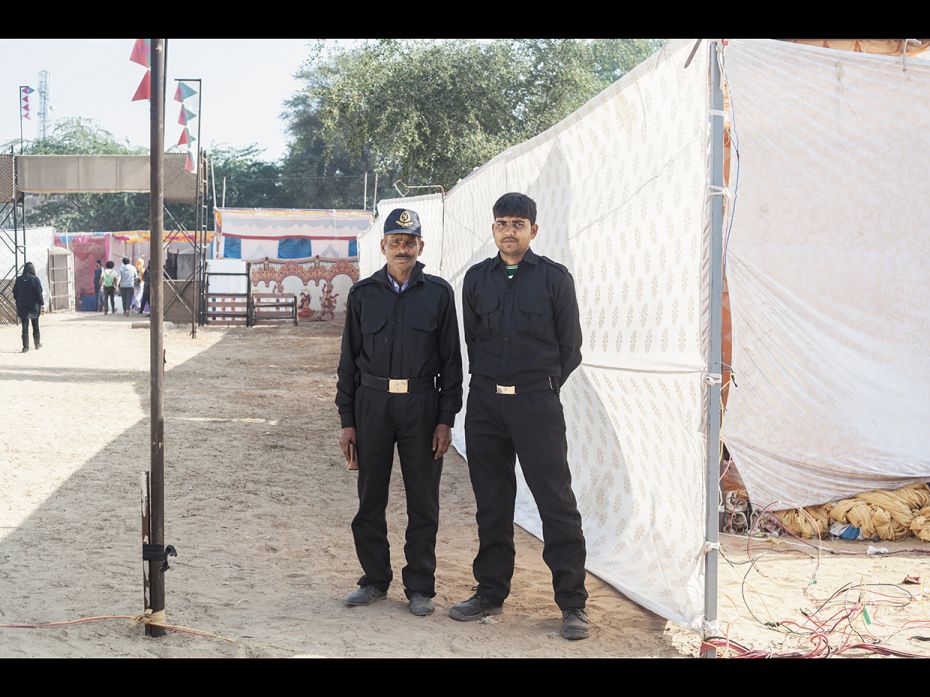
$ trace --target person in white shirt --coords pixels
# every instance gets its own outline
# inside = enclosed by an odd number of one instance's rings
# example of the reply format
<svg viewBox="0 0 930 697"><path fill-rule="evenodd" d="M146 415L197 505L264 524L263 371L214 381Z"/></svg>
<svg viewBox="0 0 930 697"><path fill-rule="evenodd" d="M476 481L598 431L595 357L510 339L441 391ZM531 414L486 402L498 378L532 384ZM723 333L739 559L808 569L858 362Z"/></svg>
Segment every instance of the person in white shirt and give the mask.
<svg viewBox="0 0 930 697"><path fill-rule="evenodd" d="M127 316L130 314L130 309L134 293L134 283L138 275L136 268L131 264L129 257L124 257L119 272L119 286L124 315Z"/></svg>

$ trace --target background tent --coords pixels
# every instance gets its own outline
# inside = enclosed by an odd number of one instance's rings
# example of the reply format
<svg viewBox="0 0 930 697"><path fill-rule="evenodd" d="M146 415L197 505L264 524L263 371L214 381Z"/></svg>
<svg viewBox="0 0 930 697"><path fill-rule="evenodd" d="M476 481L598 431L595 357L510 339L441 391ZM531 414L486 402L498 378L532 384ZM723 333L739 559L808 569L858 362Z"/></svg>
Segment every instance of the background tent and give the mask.
<svg viewBox="0 0 930 697"><path fill-rule="evenodd" d="M839 51L772 41L732 41L726 50L726 71L739 152L735 214L725 257L732 310L733 365L737 386L730 389L724 436L754 505L781 508L821 503L874 489L890 489L930 480L930 399L930 365L926 345L930 330L930 206L930 114L925 105L930 90L930 65L925 61Z"/></svg>
<svg viewBox="0 0 930 697"><path fill-rule="evenodd" d="M292 292L299 300L298 316L305 319L326 318L345 309L345 299L351 286L358 278L358 249L357 236L371 225L372 216L368 211L337 210L258 209L220 208L216 210L216 226L222 258L250 260L253 292Z"/></svg>

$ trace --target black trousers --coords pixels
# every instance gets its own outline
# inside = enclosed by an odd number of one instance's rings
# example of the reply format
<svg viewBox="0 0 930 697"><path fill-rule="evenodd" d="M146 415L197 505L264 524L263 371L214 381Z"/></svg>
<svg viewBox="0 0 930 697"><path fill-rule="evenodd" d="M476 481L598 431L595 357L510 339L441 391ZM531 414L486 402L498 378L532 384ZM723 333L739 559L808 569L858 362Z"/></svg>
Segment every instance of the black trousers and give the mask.
<svg viewBox="0 0 930 697"><path fill-rule="evenodd" d="M135 291L133 287L120 287L120 293L124 314L128 314L130 310L132 300Z"/></svg>
<svg viewBox="0 0 930 697"><path fill-rule="evenodd" d="M567 461L567 445L564 415L558 394L551 389L515 395L503 395L489 392L474 386L469 391L465 424L467 456L470 475L476 499L479 549L473 565L479 595L491 604L500 605L509 596L515 556L513 523L516 491L515 455L519 455L524 476L538 507L543 528L544 544L543 558L552 573L555 601L561 609L584 608L587 596L584 584L586 551L581 518L571 486L571 476Z"/></svg>
<svg viewBox="0 0 930 697"><path fill-rule="evenodd" d="M401 572L407 598L416 591L432 598L435 594L435 547L439 514L439 488L443 459L433 460L432 439L438 420L438 393L433 390L404 394L392 394L359 385L355 397L355 413L357 437L359 510L352 522L356 551L364 573L358 581L359 585L374 585L386 592L393 578L387 533L386 511L395 444L398 450L406 495L408 521L404 551L407 563Z"/></svg>
<svg viewBox="0 0 930 697"><path fill-rule="evenodd" d="M20 318L22 325L22 344L24 348L28 348L29 344L28 339L28 328L30 321L29 316L21 316ZM38 316L31 319L34 342L37 346L40 342L40 338L39 321Z"/></svg>
<svg viewBox="0 0 930 697"><path fill-rule="evenodd" d="M116 289L115 286L103 287L104 294L103 301L104 313L107 314L108 310L107 303L109 302L110 311L112 311L115 315L115 293Z"/></svg>

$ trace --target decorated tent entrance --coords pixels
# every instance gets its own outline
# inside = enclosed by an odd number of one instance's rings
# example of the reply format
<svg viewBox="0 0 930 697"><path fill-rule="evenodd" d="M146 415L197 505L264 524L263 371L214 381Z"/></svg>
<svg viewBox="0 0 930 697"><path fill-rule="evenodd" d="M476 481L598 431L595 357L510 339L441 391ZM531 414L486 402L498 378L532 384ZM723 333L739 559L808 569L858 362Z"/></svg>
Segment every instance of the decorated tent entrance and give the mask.
<svg viewBox="0 0 930 697"><path fill-rule="evenodd" d="M303 320L330 319L345 308L345 298L352 283L358 280L358 234L368 229L372 220L370 212L354 210L319 210L219 208L216 212L217 256L226 260L239 259L250 264L251 293L256 294L268 293L293 295L298 305L298 318Z"/></svg>

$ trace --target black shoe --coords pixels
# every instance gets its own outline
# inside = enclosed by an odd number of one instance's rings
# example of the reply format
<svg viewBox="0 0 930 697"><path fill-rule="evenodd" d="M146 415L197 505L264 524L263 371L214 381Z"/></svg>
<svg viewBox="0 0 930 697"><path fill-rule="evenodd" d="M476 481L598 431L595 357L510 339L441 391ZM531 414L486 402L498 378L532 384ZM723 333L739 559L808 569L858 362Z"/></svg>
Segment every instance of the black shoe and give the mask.
<svg viewBox="0 0 930 697"><path fill-rule="evenodd" d="M38 338L34 338L35 349L40 349L42 345Z"/></svg>
<svg viewBox="0 0 930 697"><path fill-rule="evenodd" d="M29 351L29 347L28 346L24 346L22 349L22 353L28 352Z"/></svg>
<svg viewBox="0 0 930 697"><path fill-rule="evenodd" d="M413 593L409 600L409 609L411 613L416 616L426 616L432 614L434 611L434 605L431 598L421 593Z"/></svg>
<svg viewBox="0 0 930 697"><path fill-rule="evenodd" d="M561 635L566 639L575 640L588 638L589 634L588 618L583 608L568 608L562 612L563 619L561 631Z"/></svg>
<svg viewBox="0 0 930 697"><path fill-rule="evenodd" d="M449 612L449 616L454 619L460 621L476 621L487 615L497 615L502 613L502 606L498 605L492 605L484 601L477 593L470 598L453 606Z"/></svg>
<svg viewBox="0 0 930 697"><path fill-rule="evenodd" d="M345 603L350 606L361 606L368 605L381 598L386 597L386 591L383 591L373 585L364 585L351 592L345 599Z"/></svg>

